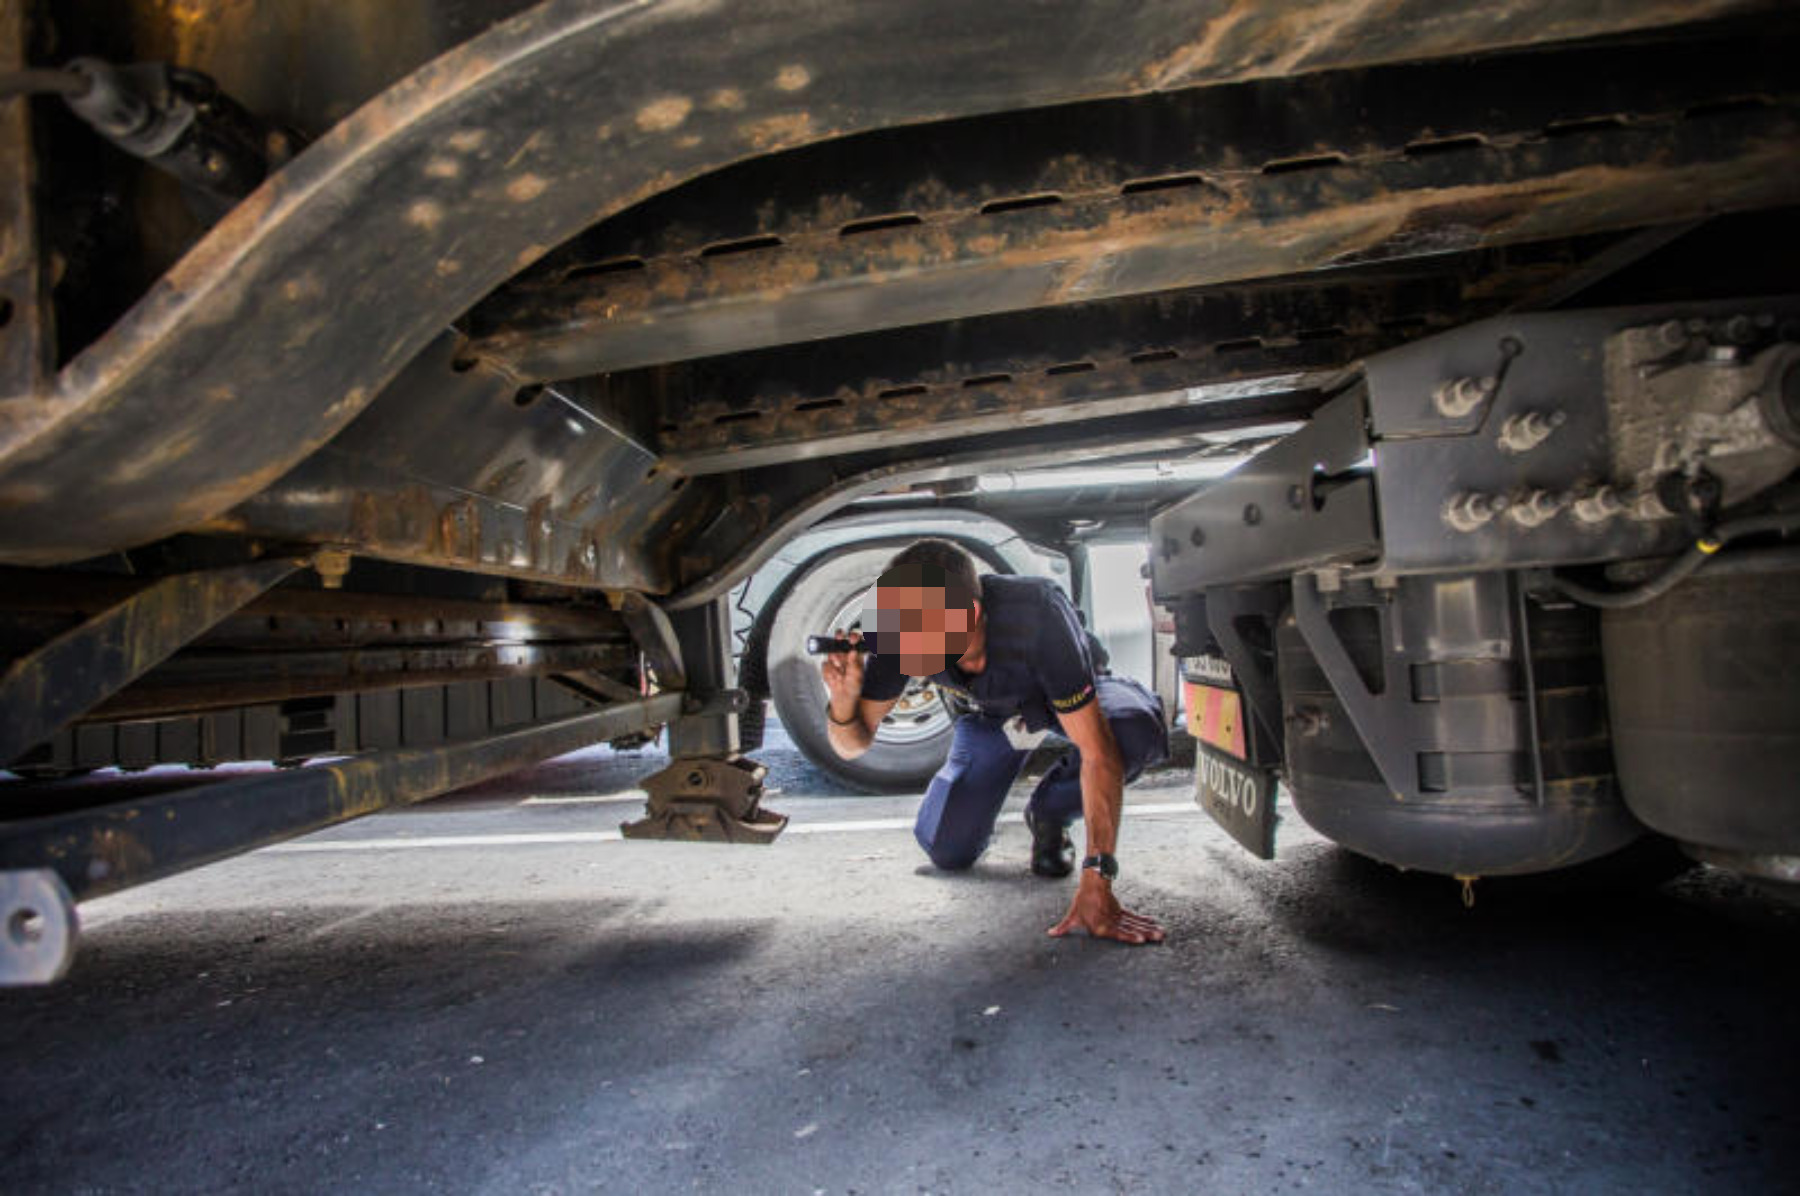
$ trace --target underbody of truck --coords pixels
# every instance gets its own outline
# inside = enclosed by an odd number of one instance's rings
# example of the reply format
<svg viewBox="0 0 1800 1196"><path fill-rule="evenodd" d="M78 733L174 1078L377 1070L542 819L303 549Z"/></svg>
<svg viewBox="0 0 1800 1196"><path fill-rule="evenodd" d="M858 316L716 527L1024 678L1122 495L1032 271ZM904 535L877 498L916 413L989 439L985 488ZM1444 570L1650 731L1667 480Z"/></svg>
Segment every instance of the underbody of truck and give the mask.
<svg viewBox="0 0 1800 1196"><path fill-rule="evenodd" d="M1100 531L1148 536L1155 598L1173 614L1194 701L1200 799L1250 847L1269 850L1277 780L1310 824L1359 853L1462 877L1551 869L1609 854L1653 832L1707 860L1779 883L1800 876L1800 557L1782 538L1800 525L1800 237L1800 13L1763 0L1282 0L965 2L354 0L328 6L117 0L0 1L0 586L0 767L48 778L104 767L304 760L94 806L95 787L39 785L0 808L1 979L50 979L68 963L77 901L597 742L637 743L665 727L672 764L652 778L636 837L768 842L780 831L739 733L767 690L735 679L728 595L800 534L836 519L992 513L1056 552ZM1058 491L982 490L979 475L1249 459L1218 482Z"/></svg>

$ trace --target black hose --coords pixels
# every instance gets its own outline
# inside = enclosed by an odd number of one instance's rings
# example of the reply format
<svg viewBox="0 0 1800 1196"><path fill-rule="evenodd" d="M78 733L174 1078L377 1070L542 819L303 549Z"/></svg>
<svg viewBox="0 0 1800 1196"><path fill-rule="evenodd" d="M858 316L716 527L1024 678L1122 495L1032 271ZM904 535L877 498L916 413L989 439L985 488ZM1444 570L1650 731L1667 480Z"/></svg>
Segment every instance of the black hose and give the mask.
<svg viewBox="0 0 1800 1196"><path fill-rule="evenodd" d="M37 94L53 94L72 97L85 94L92 84L88 78L75 72L57 69L30 68L20 70L0 72L0 99Z"/></svg>
<svg viewBox="0 0 1800 1196"><path fill-rule="evenodd" d="M1594 590L1554 574L1550 578L1563 594L1580 603L1604 609L1621 609L1639 606L1661 597L1697 571L1726 545L1735 539L1762 533L1800 531L1800 512L1787 512L1735 519L1718 525L1708 534L1702 537L1660 574L1635 587L1613 591Z"/></svg>

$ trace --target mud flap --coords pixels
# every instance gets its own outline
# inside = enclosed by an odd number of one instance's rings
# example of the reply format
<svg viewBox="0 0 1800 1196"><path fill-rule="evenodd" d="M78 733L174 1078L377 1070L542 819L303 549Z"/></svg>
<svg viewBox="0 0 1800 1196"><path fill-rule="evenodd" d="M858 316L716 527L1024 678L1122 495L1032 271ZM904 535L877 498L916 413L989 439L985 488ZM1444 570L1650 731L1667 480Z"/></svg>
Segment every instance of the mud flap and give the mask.
<svg viewBox="0 0 1800 1196"><path fill-rule="evenodd" d="M1274 769L1262 763L1259 740L1246 700L1227 663L1218 657L1204 656L1183 660L1184 692L1188 729L1196 741L1196 801L1232 838L1261 859L1273 859L1276 824Z"/></svg>

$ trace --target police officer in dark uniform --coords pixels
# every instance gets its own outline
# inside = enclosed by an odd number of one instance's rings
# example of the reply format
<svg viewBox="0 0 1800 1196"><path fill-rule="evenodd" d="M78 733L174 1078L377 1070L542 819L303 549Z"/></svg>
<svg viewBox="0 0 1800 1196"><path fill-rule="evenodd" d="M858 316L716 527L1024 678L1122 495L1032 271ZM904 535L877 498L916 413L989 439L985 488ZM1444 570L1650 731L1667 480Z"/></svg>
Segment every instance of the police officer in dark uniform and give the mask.
<svg viewBox="0 0 1800 1196"><path fill-rule="evenodd" d="M1134 943L1162 941L1164 931L1153 919L1123 909L1111 893L1123 786L1169 753L1162 701L1137 682L1105 671L1105 655L1060 587L1050 579L977 574L972 558L948 540L921 540L895 557L879 581L863 626L875 626L873 652L865 662L858 652L830 654L822 664L833 748L849 759L868 749L876 729L904 690L907 676L924 677L960 699L968 711L957 717L950 756L930 783L916 819L915 836L935 865L948 870L968 869L985 850L1007 793L1030 753L1020 737L1058 728L1074 747L1045 774L1028 801L1025 816L1033 838L1032 872L1053 878L1069 875L1075 861L1067 828L1077 816L1085 819L1088 849L1069 914L1049 932L1059 936L1081 927L1092 935Z"/></svg>

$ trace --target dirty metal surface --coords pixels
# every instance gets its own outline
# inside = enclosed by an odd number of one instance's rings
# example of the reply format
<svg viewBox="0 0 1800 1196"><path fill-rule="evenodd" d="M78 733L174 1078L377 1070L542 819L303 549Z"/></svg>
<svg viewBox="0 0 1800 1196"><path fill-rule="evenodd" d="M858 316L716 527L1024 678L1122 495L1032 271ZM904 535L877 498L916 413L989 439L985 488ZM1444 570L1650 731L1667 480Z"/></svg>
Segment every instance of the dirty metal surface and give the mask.
<svg viewBox="0 0 1800 1196"><path fill-rule="evenodd" d="M1203 449L1221 432L1307 417L1323 400L1316 390L1275 388L1246 396L1224 388L1182 408L1134 413L1091 422L1074 443L1058 427L1024 428L1011 433L969 437L945 451L922 457L911 447L765 467L720 479L731 486L732 502L707 525L704 537L676 560L683 583L662 605L669 610L685 609L717 598L780 549L786 539L838 507L870 494L1006 470L1029 470L1076 464L1099 466L1118 459L1142 459Z"/></svg>
<svg viewBox="0 0 1800 1196"><path fill-rule="evenodd" d="M401 749L269 774L221 781L98 808L0 824L0 868L49 866L59 875L77 900L88 899L389 807L410 803L600 741L655 728L679 713L681 696L670 694L607 707L592 712L427 749Z"/></svg>
<svg viewBox="0 0 1800 1196"><path fill-rule="evenodd" d="M11 415L20 405L35 406L51 370L52 338L46 288L48 263L41 252L38 225L38 168L33 152L31 109L25 98L0 99L0 396L15 396L12 402L0 404L0 444L6 443ZM25 66L28 33L27 0L0 0L0 71Z"/></svg>
<svg viewBox="0 0 1800 1196"><path fill-rule="evenodd" d="M1503 316L1409 345L1366 363L1385 571L1398 574L1450 570L1559 566L1656 556L1679 551L1694 533L1679 517L1623 511L1584 519L1573 504L1605 485L1621 496L1651 491L1658 473L1645 458L1633 474L1616 458L1616 435L1637 433L1630 419L1614 422L1621 408L1656 429L1658 372L1668 370L1668 348L1642 358L1619 351L1618 333L1631 328L1656 329L1670 321L1693 321L1700 330L1740 318L1762 347L1800 334L1800 309L1794 296L1766 296L1747 302L1690 303ZM1504 359L1498 391L1470 415L1452 418L1436 408L1429 394L1448 379L1494 373ZM1521 509L1532 499L1544 504L1545 518L1520 520L1517 510L1461 530L1445 516L1451 502L1462 494L1504 496ZM1501 430L1527 413L1557 416L1554 433L1527 450L1508 449ZM1707 397L1696 377L1676 386L1681 410L1702 410ZM1770 484L1792 469L1791 457L1781 456ZM1732 358L1720 364L1723 371L1741 371L1748 361ZM1692 336L1702 357L1707 336L1699 331ZM1658 441L1680 437L1665 424ZM1648 334L1638 347L1658 343Z"/></svg>
<svg viewBox="0 0 1800 1196"><path fill-rule="evenodd" d="M1795 154L1792 114L1733 127L1716 108L1792 95L1790 38L1581 49L1326 73L879 133L727 170L606 223L551 256L472 312L473 354L493 357L524 378L559 378L911 324L1247 279L1372 259L1388 259L1689 218L1733 206L1775 203L1750 177Z"/></svg>
<svg viewBox="0 0 1800 1196"><path fill-rule="evenodd" d="M523 386L442 338L335 441L288 476L208 527L245 534L330 542L380 557L580 585L664 593L679 585L677 551L700 560L702 571L760 531L769 510L804 497L793 485L803 475L835 484L837 472L795 474L779 466L833 455L891 464L910 452L935 455L949 442L1060 426L1070 441L1106 431L1106 420L1312 388L1311 376L1336 371L1369 352L1504 306L1523 291L1561 275L1603 241L1441 255L1426 262L1381 263L1251 287L1126 299L900 330L557 384ZM701 476L770 469L779 494L759 494L760 481ZM458 429L453 439L419 433L436 425ZM713 529L703 542L681 543L706 525ZM1285 418L1276 398L1267 418Z"/></svg>
<svg viewBox="0 0 1800 1196"><path fill-rule="evenodd" d="M224 617L292 574L300 565L294 560L268 560L246 565L176 575L142 584L133 594L39 648L15 660L0 675L0 763L9 762L154 667Z"/></svg>
<svg viewBox="0 0 1800 1196"><path fill-rule="evenodd" d="M789 821L784 815L759 808L767 767L751 759L677 759L640 783L648 795L644 818L622 824L621 833L625 839L734 843L766 845L773 842Z"/></svg>
<svg viewBox="0 0 1800 1196"><path fill-rule="evenodd" d="M1190 388L1342 368L1371 353L1504 306L1580 262L1588 247L1559 241L1550 247L1436 256L1428 262L1386 263L1255 284L1172 292L935 324L625 372L600 379L608 405L660 410L655 444L671 466L689 474L704 474L884 446L900 434L919 444L1016 427L1076 421L1188 403Z"/></svg>
<svg viewBox="0 0 1800 1196"><path fill-rule="evenodd" d="M560 642L544 644L403 645L335 650L257 652L242 650L200 650L179 654L88 712L87 719L107 721L213 710L337 694L438 686L459 682L580 673L621 673L635 666L637 653L627 642Z"/></svg>
<svg viewBox="0 0 1800 1196"><path fill-rule="evenodd" d="M608 588L659 589L667 584L632 536L653 523L688 480L556 387L531 387L457 355L453 338L445 334L415 360L386 392L329 445L274 485L206 525L208 530L340 543L386 559Z"/></svg>
<svg viewBox="0 0 1800 1196"><path fill-rule="evenodd" d="M1397 19L1394 4L1049 4L1022 22L1011 8L934 1L859 7L790 0L741 9L680 3L599 5L551 0L419 69L329 131L211 230L111 331L62 370L47 401L6 426L0 461L0 559L18 563L65 562L156 539L218 515L274 481L337 434L454 316L568 236L641 199L733 161L859 130L1232 79L1628 31L1775 7L1749 0L1591 7L1552 0L1431 11L1430 19ZM923 29L932 31L930 53L894 55Z"/></svg>

